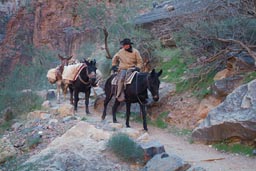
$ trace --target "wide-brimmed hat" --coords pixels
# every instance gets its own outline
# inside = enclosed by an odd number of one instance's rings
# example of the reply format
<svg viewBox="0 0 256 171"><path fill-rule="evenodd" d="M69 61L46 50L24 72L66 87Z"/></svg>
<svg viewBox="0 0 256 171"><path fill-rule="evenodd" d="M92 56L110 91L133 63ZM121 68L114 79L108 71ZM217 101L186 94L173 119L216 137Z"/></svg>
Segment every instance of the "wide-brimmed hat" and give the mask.
<svg viewBox="0 0 256 171"><path fill-rule="evenodd" d="M125 45L129 44L129 45L133 44L129 38L127 38L123 39L121 42L120 40L120 44Z"/></svg>

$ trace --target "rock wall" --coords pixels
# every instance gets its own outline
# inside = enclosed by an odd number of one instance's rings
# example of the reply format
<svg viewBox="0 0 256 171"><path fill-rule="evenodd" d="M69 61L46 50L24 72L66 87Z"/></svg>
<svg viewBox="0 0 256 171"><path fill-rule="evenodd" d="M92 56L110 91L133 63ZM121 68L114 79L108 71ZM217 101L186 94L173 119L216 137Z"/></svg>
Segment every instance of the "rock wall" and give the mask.
<svg viewBox="0 0 256 171"><path fill-rule="evenodd" d="M41 0L36 3L34 32L33 37L33 42L36 47L46 46L53 50L58 50L69 57L71 55L76 56L76 52L80 47L81 44L85 42L95 41L96 33L94 28L90 28L90 25L83 26L84 24L80 17L76 13L78 2L70 0L66 1L51 1Z"/></svg>
<svg viewBox="0 0 256 171"><path fill-rule="evenodd" d="M76 58L76 53L83 43L96 41L97 36L96 28L92 28L90 25L90 20L81 19L77 12L78 1L69 0L65 1L59 1L40 0L38 1L31 1L31 3L20 7L15 14L13 14L7 25L6 32L4 39L0 44L0 73L4 75L12 70L19 63L26 63L27 61L31 61L32 57L28 54L25 54L26 50L25 49L32 45L37 48L46 47L63 55L68 56L72 55Z"/></svg>
<svg viewBox="0 0 256 171"><path fill-rule="evenodd" d="M26 9L22 8L18 10L18 11L10 20L7 25L6 33L3 40L0 45L0 74L1 78L11 72L17 64L24 63L31 60L31 57L30 57L23 52L27 45L32 44L33 44L33 39L32 34L33 36L34 20L34 16L32 13L28 13Z"/></svg>

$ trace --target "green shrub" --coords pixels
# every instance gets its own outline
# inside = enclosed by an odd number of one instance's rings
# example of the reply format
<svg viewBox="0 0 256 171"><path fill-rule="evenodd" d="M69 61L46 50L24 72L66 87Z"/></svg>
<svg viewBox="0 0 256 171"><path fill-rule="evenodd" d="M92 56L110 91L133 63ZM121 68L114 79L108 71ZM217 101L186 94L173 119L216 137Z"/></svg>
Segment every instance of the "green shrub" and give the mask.
<svg viewBox="0 0 256 171"><path fill-rule="evenodd" d="M158 52L156 54L162 58L162 63L161 61L160 68L164 71L162 76L161 77L163 81L168 82L178 82L182 80L185 70L186 72L187 67L182 55L181 51L178 49L173 49L175 50L169 49L163 49Z"/></svg>
<svg viewBox="0 0 256 171"><path fill-rule="evenodd" d="M40 136L41 135L33 135L28 137L27 136L26 142L29 149L33 149L34 148L39 144L43 141L42 140Z"/></svg>
<svg viewBox="0 0 256 171"><path fill-rule="evenodd" d="M166 116L170 113L168 112L164 112L162 113L157 117L155 121L153 121L153 125L154 125L159 128L162 128L163 129L168 127L168 123L165 122L165 120Z"/></svg>
<svg viewBox="0 0 256 171"><path fill-rule="evenodd" d="M0 92L0 117L3 117L1 112L7 108L11 109L13 114L13 118L21 117L22 115L27 113L36 109L40 109L43 99L33 92L38 88L43 88L46 83L45 73L43 68L39 66L39 67L31 64L26 66L21 65L15 68L13 72L2 82L0 84L1 87ZM4 127L1 127L2 133L5 128L5 130L9 128L12 123L12 120L7 124L6 122Z"/></svg>
<svg viewBox="0 0 256 171"><path fill-rule="evenodd" d="M5 132L4 131L9 129L10 127L11 129L12 121L3 121L0 125L0 137L1 139L1 135Z"/></svg>
<svg viewBox="0 0 256 171"><path fill-rule="evenodd" d="M210 93L211 93L209 88L213 81L213 78L217 71L225 67L225 57L227 56L227 52L223 52L220 56L215 56L224 49L228 49L229 47L234 48L235 45L224 43L219 41L215 38L231 39L238 40L244 43L253 45L255 44L256 30L254 29L256 25L256 21L251 18L244 16L236 15L238 16L226 16L219 19L209 16L209 20L200 20L186 24L178 32L174 32L174 38L179 48L184 49L189 48L189 51L195 56L199 57L203 56L207 58L216 57L213 60L202 63L198 63L198 65L193 67L186 71L186 78L177 83L177 92L182 92L189 89L193 91L196 96L201 98ZM251 80L256 77L251 74L247 78L244 82Z"/></svg>
<svg viewBox="0 0 256 171"><path fill-rule="evenodd" d="M168 123L165 122L165 119L169 112L164 112L160 114L159 114L157 118L155 119L151 119L147 114L146 120L147 118L147 124L150 125L163 129L167 128L168 127ZM141 123L143 123L143 120L140 114L137 114L132 112L131 115L130 120Z"/></svg>
<svg viewBox="0 0 256 171"><path fill-rule="evenodd" d="M48 81L46 77L46 74L54 59L57 60L57 57L52 56L57 56L54 52L50 51L45 48L35 48L29 45L26 45L23 54L26 56L34 58L30 61L29 61L24 65L17 65L14 69L0 84L1 87L0 92L0 113L9 106L13 111L14 115L18 116L27 112L32 111L36 109L40 109L43 99L34 93L36 90L47 89L52 86Z"/></svg>
<svg viewBox="0 0 256 171"><path fill-rule="evenodd" d="M139 162L143 160L143 154L144 156L143 149L127 135L122 133L117 133L110 138L107 144L108 148L112 151L119 157L125 161L134 162L138 161Z"/></svg>
<svg viewBox="0 0 256 171"><path fill-rule="evenodd" d="M8 107L11 107L12 111L13 109L14 117L32 111L36 109L40 109L43 101L44 100L32 92L28 92L24 93L22 92L18 92L9 90L4 92L0 91L0 107L1 111Z"/></svg>
<svg viewBox="0 0 256 171"><path fill-rule="evenodd" d="M223 142L221 143L213 144L213 147L217 149L219 151L228 152L240 154L251 156L253 156L253 149L255 148L251 147L241 144L234 144L230 145Z"/></svg>
<svg viewBox="0 0 256 171"><path fill-rule="evenodd" d="M181 136L191 136L192 135L192 131L188 129L183 129L173 126L169 129L170 132L176 135Z"/></svg>
<svg viewBox="0 0 256 171"><path fill-rule="evenodd" d="M255 79L256 79L256 72L248 72L250 73L246 73L243 79L243 82L246 83L247 83Z"/></svg>

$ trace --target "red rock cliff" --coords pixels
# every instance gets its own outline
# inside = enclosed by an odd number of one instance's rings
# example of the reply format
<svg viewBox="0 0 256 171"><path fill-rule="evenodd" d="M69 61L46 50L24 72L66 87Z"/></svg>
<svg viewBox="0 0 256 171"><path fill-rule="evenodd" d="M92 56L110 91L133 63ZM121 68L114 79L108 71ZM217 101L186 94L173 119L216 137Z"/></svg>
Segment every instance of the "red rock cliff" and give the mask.
<svg viewBox="0 0 256 171"><path fill-rule="evenodd" d="M83 42L96 42L96 29L90 28L89 24L85 25L85 23L81 20L77 14L78 0L56 0L52 1L48 0L38 0L27 6L20 8L15 15L13 15L7 26L5 38L0 45L0 69L1 75L11 71L18 63L25 63L33 58L28 54L24 53L26 48L31 45L38 48L43 46L53 50L57 51L63 55L72 55L76 58L76 52ZM86 22L91 23L88 19Z"/></svg>

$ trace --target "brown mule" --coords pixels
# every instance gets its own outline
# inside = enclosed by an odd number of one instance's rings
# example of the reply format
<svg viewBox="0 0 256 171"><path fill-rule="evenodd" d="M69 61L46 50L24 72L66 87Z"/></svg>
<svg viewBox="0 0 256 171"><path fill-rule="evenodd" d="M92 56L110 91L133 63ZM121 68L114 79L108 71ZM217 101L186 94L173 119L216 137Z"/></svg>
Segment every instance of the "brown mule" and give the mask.
<svg viewBox="0 0 256 171"><path fill-rule="evenodd" d="M51 71L52 73L53 71L55 75L54 76L50 78L49 75L51 74L47 74L48 81L52 84L56 84L57 88L57 102L60 103L60 93L61 89L62 89L64 96L65 99L66 97L67 89L68 85L65 84L62 79L62 75L64 68L65 65L66 67L69 63L69 60L73 57L71 56L67 58L64 58L64 57L58 54L58 58L60 59L61 63L60 65L53 69L51 69L47 72L49 73Z"/></svg>

